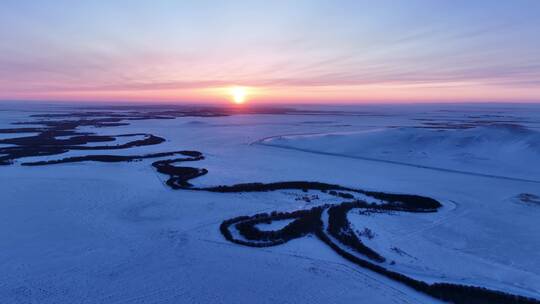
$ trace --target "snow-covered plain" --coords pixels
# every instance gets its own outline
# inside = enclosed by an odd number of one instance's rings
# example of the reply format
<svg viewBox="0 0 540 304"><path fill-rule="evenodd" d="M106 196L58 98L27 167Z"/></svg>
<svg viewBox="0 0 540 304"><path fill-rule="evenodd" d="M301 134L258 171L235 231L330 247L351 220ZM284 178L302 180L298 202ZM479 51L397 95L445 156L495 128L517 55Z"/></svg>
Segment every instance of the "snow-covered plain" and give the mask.
<svg viewBox="0 0 540 304"><path fill-rule="evenodd" d="M454 282L485 287L540 299L540 223L540 204L523 201L523 193L540 197L540 107L532 105L410 106L303 107L311 112L300 115L235 115L223 117L185 117L172 120L129 120L130 125L104 128L81 127L80 131L108 134L148 133L167 138L163 144L109 151L105 154L130 155L179 150L195 150L203 152L206 158L196 165L208 169L209 173L192 181L197 186L299 180L317 181L370 190L421 195L435 198L445 205L439 212L426 214L349 214L349 219L359 232L368 227L375 235L365 242L393 262L392 269L429 282ZM115 163L82 162L33 167L20 166L20 162L0 168L0 303L407 303L440 303L431 298L343 259L314 237L304 237L279 246L264 248L245 247L227 242L219 232L219 225L225 219L262 212L298 210L336 201L317 192L286 191L223 194L171 189L164 184L166 178L151 167L152 159L135 162ZM12 122L33 120L28 115L47 112L49 108L35 106L22 109L9 107L0 112L0 128L13 128ZM71 151L61 155L25 158L29 161L105 153L101 151ZM304 195L319 195L318 199L302 200Z"/></svg>
<svg viewBox="0 0 540 304"><path fill-rule="evenodd" d="M540 157L540 132L517 124L494 123L486 125L482 124L472 125L465 129L450 126L445 128L429 128L407 127L385 128L356 132L336 132L311 135L280 136L266 139L261 143L309 151L337 154L345 156L370 158L375 160L399 162L422 166L452 170L458 170L472 173L489 174L521 178L532 178L540 181L540 168L529 165Z"/></svg>

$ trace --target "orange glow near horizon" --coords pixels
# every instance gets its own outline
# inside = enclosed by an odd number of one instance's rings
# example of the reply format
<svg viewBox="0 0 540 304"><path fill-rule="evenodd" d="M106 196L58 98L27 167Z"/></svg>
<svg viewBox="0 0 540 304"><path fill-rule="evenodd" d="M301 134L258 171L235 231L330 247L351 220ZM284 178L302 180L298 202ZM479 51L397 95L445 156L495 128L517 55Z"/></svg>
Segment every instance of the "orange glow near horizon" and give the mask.
<svg viewBox="0 0 540 304"><path fill-rule="evenodd" d="M148 85L119 87L63 88L58 88L54 90L34 90L27 88L17 90L0 92L0 100L42 100L59 101L154 102L176 103L180 102L209 103L259 104L264 103L276 104L309 103L343 104L356 103L389 103L456 102L504 102L515 100L535 102L540 90L537 86L519 89L512 87L486 85L479 83L450 83L406 84L327 85L301 85L289 84L271 85L255 83L251 85L207 86L203 84L193 87Z"/></svg>

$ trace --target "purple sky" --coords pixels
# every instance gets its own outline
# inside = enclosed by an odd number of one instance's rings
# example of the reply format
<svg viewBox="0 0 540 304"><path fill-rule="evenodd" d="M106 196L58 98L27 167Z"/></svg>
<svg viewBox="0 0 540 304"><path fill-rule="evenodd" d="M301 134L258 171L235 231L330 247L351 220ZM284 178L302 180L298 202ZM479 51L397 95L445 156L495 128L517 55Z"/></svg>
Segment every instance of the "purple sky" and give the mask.
<svg viewBox="0 0 540 304"><path fill-rule="evenodd" d="M540 1L302 1L20 1L4 0L0 13L0 99L189 101L227 101L231 87L244 87L249 100L256 102L339 102L460 101L540 101Z"/></svg>

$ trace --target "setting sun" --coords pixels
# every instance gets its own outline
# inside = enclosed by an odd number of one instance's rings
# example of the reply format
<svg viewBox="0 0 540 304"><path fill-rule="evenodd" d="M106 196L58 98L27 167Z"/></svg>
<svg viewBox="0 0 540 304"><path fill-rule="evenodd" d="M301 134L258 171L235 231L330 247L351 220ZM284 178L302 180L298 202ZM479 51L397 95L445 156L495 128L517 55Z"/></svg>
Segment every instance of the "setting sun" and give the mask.
<svg viewBox="0 0 540 304"><path fill-rule="evenodd" d="M246 88L242 87L234 87L232 88L231 89L232 101L237 104L243 104L246 100L247 92Z"/></svg>

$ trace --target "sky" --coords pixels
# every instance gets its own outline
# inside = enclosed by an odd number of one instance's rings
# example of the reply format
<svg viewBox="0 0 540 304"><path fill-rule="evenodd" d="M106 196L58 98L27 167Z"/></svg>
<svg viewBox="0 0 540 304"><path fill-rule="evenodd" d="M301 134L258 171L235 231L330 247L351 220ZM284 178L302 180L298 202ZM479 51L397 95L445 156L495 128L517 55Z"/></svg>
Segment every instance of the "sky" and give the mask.
<svg viewBox="0 0 540 304"><path fill-rule="evenodd" d="M3 0L0 11L0 100L49 100L195 102L229 102L232 88L243 88L250 102L290 103L477 102L540 102L540 0L493 1L475 0L339 1L296 0L282 1L217 1L61 0L33 1Z"/></svg>

